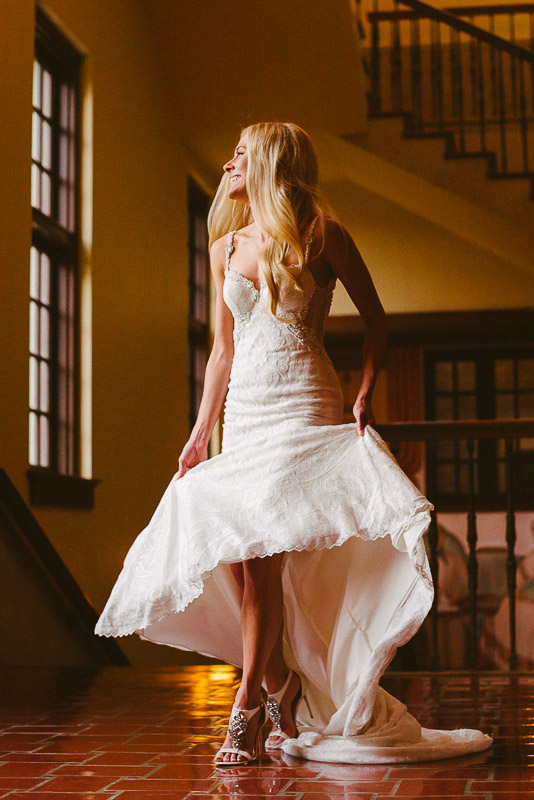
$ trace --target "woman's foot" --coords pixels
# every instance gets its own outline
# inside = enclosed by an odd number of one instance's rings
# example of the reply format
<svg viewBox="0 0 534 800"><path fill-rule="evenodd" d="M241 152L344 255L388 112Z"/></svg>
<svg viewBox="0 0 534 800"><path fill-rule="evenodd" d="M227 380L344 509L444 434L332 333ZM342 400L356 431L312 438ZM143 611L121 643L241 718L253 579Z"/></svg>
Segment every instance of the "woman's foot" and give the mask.
<svg viewBox="0 0 534 800"><path fill-rule="evenodd" d="M279 686L276 692L269 692L267 700L267 708L273 725L273 729L266 743L266 749L279 749L286 738L295 738L298 734L295 718L297 706L302 695L302 683L298 674L290 670L283 685Z"/></svg>
<svg viewBox="0 0 534 800"><path fill-rule="evenodd" d="M246 706L251 704L240 699L238 692L229 722L227 734L222 746L215 757L215 764L243 764L256 760L261 754L261 735L257 729L262 728L267 718L263 701L261 701L254 714L249 717ZM246 709L246 714L237 714L237 718L234 722L234 713L240 709ZM251 756L250 760L245 758L238 750L246 752ZM222 752L225 750L232 750L235 752ZM254 710L254 706L250 706L250 710Z"/></svg>

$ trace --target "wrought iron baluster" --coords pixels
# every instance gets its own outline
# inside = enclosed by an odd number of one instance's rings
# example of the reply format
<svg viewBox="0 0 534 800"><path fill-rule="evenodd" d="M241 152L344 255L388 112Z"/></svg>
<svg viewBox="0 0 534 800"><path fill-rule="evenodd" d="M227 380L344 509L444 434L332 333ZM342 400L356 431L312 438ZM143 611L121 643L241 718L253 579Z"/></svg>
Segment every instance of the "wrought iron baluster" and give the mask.
<svg viewBox="0 0 534 800"><path fill-rule="evenodd" d="M441 38L440 27L440 23L435 20L431 20L430 32L431 36L431 66L432 108L432 115L433 119L437 119L438 130L443 130L443 89L442 66Z"/></svg>
<svg viewBox="0 0 534 800"><path fill-rule="evenodd" d="M511 93L512 107L512 114L517 117L518 109L518 104L517 91L518 85L516 60L514 56L509 56L510 62ZM515 43L515 36L514 15L512 12L509 16L509 35L512 42Z"/></svg>
<svg viewBox="0 0 534 800"><path fill-rule="evenodd" d="M391 84L392 106L392 111L402 111L403 104L402 99L402 54L400 32L400 22L398 17L399 7L397 0L394 1L395 18L391 22L391 36L392 42L390 67L391 73Z"/></svg>
<svg viewBox="0 0 534 800"><path fill-rule="evenodd" d="M484 65L482 48L482 44L481 40L477 40L477 56L478 72L479 90L478 94L479 102L480 143L481 151L486 152L486 129L485 106L485 93L484 70Z"/></svg>
<svg viewBox="0 0 534 800"><path fill-rule="evenodd" d="M430 613L431 625L431 637L430 648L431 652L430 663L431 669L436 671L439 670L439 643L438 629L439 575L438 542L439 535L436 510L431 512L431 519L428 534L429 552L429 564L432 576L434 587L434 598Z"/></svg>
<svg viewBox="0 0 534 800"><path fill-rule="evenodd" d="M457 52L458 84L458 108L459 130L459 143L460 151L464 152L466 148L464 118L464 99L463 76L463 64L461 46L461 39L460 32L457 30Z"/></svg>
<svg viewBox="0 0 534 800"><path fill-rule="evenodd" d="M478 577L477 546L477 528L475 498L475 469L474 454L475 442L472 438L466 442L468 457L468 476L469 498L469 508L467 516L467 531L468 553L467 565L468 577L468 588L470 611L470 640L468 660L470 669L478 669L478 619L477 596Z"/></svg>
<svg viewBox="0 0 534 800"><path fill-rule="evenodd" d="M410 75L411 97L411 110L414 117L414 123L416 131L421 131L423 126L422 113L422 96L421 67L420 30L420 19L417 17L410 21L411 38L410 45Z"/></svg>
<svg viewBox="0 0 534 800"><path fill-rule="evenodd" d="M490 71L491 81L492 113L495 117L497 115L498 107L497 74L496 63L495 47L490 44ZM490 31L493 35L495 33L494 18L492 15L490 18Z"/></svg>
<svg viewBox="0 0 534 800"><path fill-rule="evenodd" d="M463 93L462 70L460 43L460 32L456 29L451 27L450 36L451 81L452 116L458 118L458 143L460 152L465 152L465 137L463 113Z"/></svg>
<svg viewBox="0 0 534 800"><path fill-rule="evenodd" d="M518 661L516 647L516 605L515 600L517 563L515 553L516 534L515 517L515 479L514 460L515 440L506 438L505 443L507 490L506 538L507 548L507 559L506 563L507 573L507 586L509 605L509 620L510 646L509 665L511 670L518 670Z"/></svg>
<svg viewBox="0 0 534 800"><path fill-rule="evenodd" d="M524 63L519 61L518 65L519 81L519 96L521 141L523 168L526 173L529 168L528 137L528 122L526 108L526 98L524 72Z"/></svg>
<svg viewBox="0 0 534 800"><path fill-rule="evenodd" d="M506 131L506 112L504 86L503 63L503 54L502 50L498 50L497 57L498 87L499 109L499 125L500 135L501 157L501 172L506 172L507 168L507 154Z"/></svg>
<svg viewBox="0 0 534 800"><path fill-rule="evenodd" d="M370 112L376 114L381 111L381 95L380 86L381 82L380 47L379 20L375 18L371 18L371 65L370 93L369 102Z"/></svg>
<svg viewBox="0 0 534 800"><path fill-rule="evenodd" d="M476 75L477 71L476 50L477 44L480 41L473 36L469 36L469 53L470 75L471 112L472 116L476 118L477 110L477 104L478 84ZM470 22L475 25L474 15L470 15Z"/></svg>

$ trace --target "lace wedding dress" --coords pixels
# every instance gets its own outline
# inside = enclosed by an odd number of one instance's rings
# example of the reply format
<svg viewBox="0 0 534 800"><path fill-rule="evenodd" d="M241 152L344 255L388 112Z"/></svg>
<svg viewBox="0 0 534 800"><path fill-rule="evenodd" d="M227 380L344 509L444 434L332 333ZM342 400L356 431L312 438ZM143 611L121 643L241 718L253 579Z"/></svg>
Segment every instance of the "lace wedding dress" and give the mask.
<svg viewBox="0 0 534 800"><path fill-rule="evenodd" d="M233 231L228 236L223 297L234 317L234 355L225 407L222 453L190 469L179 481L172 478L150 522L134 542L95 630L99 635L118 636L135 633L151 641L203 653L241 667L240 596L228 564L284 551L282 574L285 606L284 645L287 664L301 674L313 717L304 704L299 705L299 738L285 741L284 752L309 759L361 763L414 761L448 757L486 749L491 738L474 730L436 731L422 728L402 703L379 687L379 679L399 647L414 635L432 606L433 586L422 538L429 525L431 505L405 475L376 431L368 425L359 437L354 424L342 424L343 399L336 373L323 345L323 328L331 303L335 280L320 288L307 267L302 271L303 292L287 280L281 288L278 311L284 322L270 315L265 282L259 286L232 269ZM305 247L307 260L312 230Z"/></svg>

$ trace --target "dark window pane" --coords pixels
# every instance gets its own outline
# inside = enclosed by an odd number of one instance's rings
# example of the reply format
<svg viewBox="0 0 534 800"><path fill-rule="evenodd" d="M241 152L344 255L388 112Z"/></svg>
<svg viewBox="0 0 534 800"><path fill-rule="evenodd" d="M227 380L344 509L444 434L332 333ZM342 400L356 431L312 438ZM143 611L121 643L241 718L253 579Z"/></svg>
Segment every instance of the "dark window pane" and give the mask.
<svg viewBox="0 0 534 800"><path fill-rule="evenodd" d="M519 417L534 418L534 358L525 354L525 348L509 348L506 353L503 346L499 353L492 353L488 348L480 348L479 354L473 356L471 351L465 355L453 350L447 359L441 354L428 353L429 366L427 388L427 413L432 412L434 419L464 419L489 418L513 419ZM440 495L447 498L448 508L453 509L456 502L465 509L465 498L469 493L470 471L470 457L466 441L440 443L427 450L428 480L438 504ZM473 455L473 474L475 493L489 506L504 502L506 453L504 440L474 442ZM522 504L533 502L534 468L534 438L523 438L517 444L517 472L516 494Z"/></svg>
<svg viewBox="0 0 534 800"><path fill-rule="evenodd" d="M446 494L453 494L456 492L455 475L455 469L454 465L442 464L438 466L437 472L438 480L438 485L441 493Z"/></svg>
<svg viewBox="0 0 534 800"><path fill-rule="evenodd" d="M453 387L453 366L452 362L441 362L437 361L435 365L435 385L437 391L452 391Z"/></svg>
<svg viewBox="0 0 534 800"><path fill-rule="evenodd" d="M474 419L477 417L476 408L476 397L473 395L460 395L458 398L458 418L466 420Z"/></svg>
<svg viewBox="0 0 534 800"><path fill-rule="evenodd" d="M441 420L450 420L454 419L453 400L452 396L442 396L438 395L435 402L436 408L436 419Z"/></svg>
<svg viewBox="0 0 534 800"><path fill-rule="evenodd" d="M512 390L514 387L514 363L512 359L499 359L495 361L495 386L497 390Z"/></svg>
<svg viewBox="0 0 534 800"><path fill-rule="evenodd" d="M520 417L534 418L534 393L527 392L519 395L519 413Z"/></svg>
<svg viewBox="0 0 534 800"><path fill-rule="evenodd" d="M451 440L444 440L436 443L435 445L437 458L441 460L446 459L453 459L455 456L455 451L454 442Z"/></svg>
<svg viewBox="0 0 534 800"><path fill-rule="evenodd" d="M475 363L472 361L459 361L457 364L457 379L458 389L461 391L467 391L471 392L475 390Z"/></svg>
<svg viewBox="0 0 534 800"><path fill-rule="evenodd" d="M506 419L515 418L514 407L514 394L498 394L496 397L496 412L497 418Z"/></svg>
<svg viewBox="0 0 534 800"><path fill-rule="evenodd" d="M534 389L534 359L518 359L518 389ZM531 413L527 416L533 416Z"/></svg>

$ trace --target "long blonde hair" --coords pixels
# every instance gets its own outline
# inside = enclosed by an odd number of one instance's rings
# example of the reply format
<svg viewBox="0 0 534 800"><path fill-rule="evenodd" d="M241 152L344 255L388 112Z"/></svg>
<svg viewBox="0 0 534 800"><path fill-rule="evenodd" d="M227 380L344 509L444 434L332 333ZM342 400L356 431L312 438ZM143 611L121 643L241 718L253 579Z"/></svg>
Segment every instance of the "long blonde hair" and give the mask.
<svg viewBox="0 0 534 800"><path fill-rule="evenodd" d="M317 188L318 176L317 158L310 137L303 129L293 123L261 122L247 127L240 133L247 136L248 161L246 187L250 205L227 198L230 174L224 173L208 215L208 228L210 244L231 230L238 230L254 221L269 240L258 261L260 273L265 280L270 296L270 310L276 317L280 280L285 276L290 278L298 288L303 289L300 278L305 258L303 235L316 216L324 220L327 210L330 216L332 211L321 198ZM287 267L283 262L292 247L298 256L298 264Z"/></svg>

